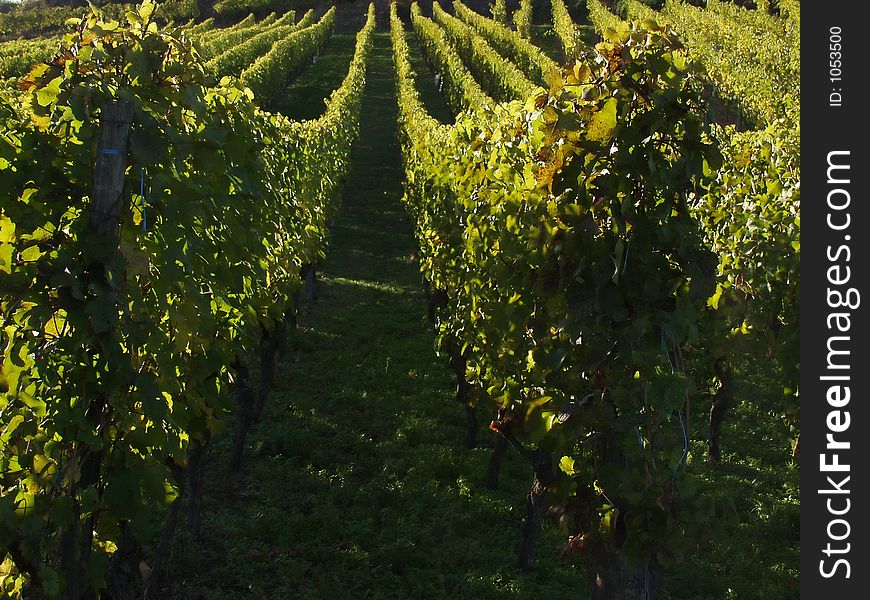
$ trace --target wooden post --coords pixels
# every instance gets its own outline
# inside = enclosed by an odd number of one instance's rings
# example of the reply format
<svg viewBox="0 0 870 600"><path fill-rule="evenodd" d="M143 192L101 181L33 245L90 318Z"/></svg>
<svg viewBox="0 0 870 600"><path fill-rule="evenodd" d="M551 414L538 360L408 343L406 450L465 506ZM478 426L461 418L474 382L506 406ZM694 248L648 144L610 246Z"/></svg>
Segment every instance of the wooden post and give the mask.
<svg viewBox="0 0 870 600"><path fill-rule="evenodd" d="M508 447L508 442L506 436L498 434L496 438L495 446L490 457L485 477L485 487L490 490L494 490L498 489L498 482L501 466ZM509 423L504 426L509 432L511 424Z"/></svg>
<svg viewBox="0 0 870 600"><path fill-rule="evenodd" d="M236 429L230 459L230 472L237 473L240 469L243 457L245 442L249 431L254 420L254 415L256 408L256 399L254 390L251 384L251 377L248 365L238 358L233 367L237 375L235 393L238 401Z"/></svg>
<svg viewBox="0 0 870 600"><path fill-rule="evenodd" d="M187 521L188 533L193 540L198 540L201 532L202 492L202 478L207 457L207 446L211 438L207 433L205 441L193 440L188 456L187 481L188 494Z"/></svg>
<svg viewBox="0 0 870 600"><path fill-rule="evenodd" d="M533 563L535 545L540 533L543 518L549 506L549 486L553 484L555 477L552 458L549 452L536 448L531 452L533 475L533 480L527 495L526 514L521 523L521 538L518 550L518 564L524 570L531 570Z"/></svg>
<svg viewBox="0 0 870 600"><path fill-rule="evenodd" d="M133 108L128 101L111 101L102 107L100 123L100 138L97 154L90 211L90 228L92 233L100 235L111 234L119 236L120 219L122 206L122 196L127 160L126 147L132 120Z"/></svg>
<svg viewBox="0 0 870 600"><path fill-rule="evenodd" d="M90 234L107 240L108 255L88 267L92 277L106 276L113 280L113 275L106 273L105 265L118 251L125 171L128 163L126 148L133 115L132 105L126 101L110 101L101 108L100 137L96 160L90 207ZM84 567L89 561L93 540L94 516L82 520L76 509L76 520L63 535L61 563L66 582L66 597L72 600L94 597L94 591L89 588ZM101 468L104 451L94 449L86 443L77 443L73 455L79 457L80 481L70 492L75 497L82 489L99 484ZM105 429L108 409L108 390L98 390L93 397L84 399L87 404L87 418L97 431ZM115 331L111 330L94 342L95 347L114 344ZM108 291L111 296L117 306L116 292Z"/></svg>

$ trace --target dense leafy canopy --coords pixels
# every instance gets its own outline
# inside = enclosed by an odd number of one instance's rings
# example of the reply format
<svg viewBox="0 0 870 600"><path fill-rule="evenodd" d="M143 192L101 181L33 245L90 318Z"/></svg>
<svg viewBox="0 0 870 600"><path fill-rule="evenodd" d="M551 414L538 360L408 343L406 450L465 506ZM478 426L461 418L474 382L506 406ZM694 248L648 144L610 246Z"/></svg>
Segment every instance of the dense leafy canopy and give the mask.
<svg viewBox="0 0 870 600"><path fill-rule="evenodd" d="M579 519L578 532L602 553L613 548L639 560L673 561L714 510L713 499L694 497L690 478L679 475L686 443L682 409L692 384L682 369L679 345L696 334L700 313L713 288L714 257L705 250L699 225L690 214L689 202L701 194L700 181L720 160L715 148L702 138L702 123L693 115L696 99L689 82L696 77L672 31L654 26L619 28L583 60L570 64L527 101L477 108L459 115L454 127L434 127L412 89L403 36L397 18L392 19L407 179L406 203L415 223L425 277L450 298L439 314L441 340L456 339L468 357L468 376L487 399L505 410L528 443L563 458L555 491L582 500L588 511Z"/></svg>
<svg viewBox="0 0 870 600"><path fill-rule="evenodd" d="M5 98L0 103L3 136L0 140L0 249L2 377L0 381L0 539L17 571L49 597L59 593L67 573L57 565L58 553L72 541L92 539L77 558L89 589L103 587L106 562L124 534L145 540L159 523L163 507L178 495L171 465L185 466L189 444L220 428L228 410L234 363L248 355L261 334L285 315L300 284L300 267L324 255L327 222L335 209L351 143L357 135L359 107L375 18L371 9L347 77L319 120L297 123L262 111L252 91L227 78L217 83L207 75L194 44L184 34L155 25L153 4L147 1L120 21L106 20L94 11L64 38L55 60L36 66L20 83L27 90L24 106ZM92 233L89 209L101 111L111 101L129 102L134 112L128 147L120 239ZM13 573L0 581L8 593L24 581Z"/></svg>

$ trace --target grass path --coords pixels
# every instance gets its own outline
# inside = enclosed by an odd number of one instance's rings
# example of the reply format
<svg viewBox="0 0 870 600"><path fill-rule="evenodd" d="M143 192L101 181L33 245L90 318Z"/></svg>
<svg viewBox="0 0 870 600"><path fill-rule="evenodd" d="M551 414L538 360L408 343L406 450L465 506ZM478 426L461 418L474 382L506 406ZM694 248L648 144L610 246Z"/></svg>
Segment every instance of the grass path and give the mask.
<svg viewBox="0 0 870 600"><path fill-rule="evenodd" d="M338 88L346 75L354 52L356 39L355 33L336 33L332 34L314 64L305 69L293 82L277 105L275 110L295 120L306 120L318 118L325 111L325 101L334 89Z"/></svg>
<svg viewBox="0 0 870 600"><path fill-rule="evenodd" d="M260 423L250 439L242 475L234 479L225 471L229 436L223 435L213 446L203 507L203 542L179 547L172 558L173 580L167 598L316 598L320 599L399 598L553 598L582 595L581 577L566 564L548 559L557 539L551 530L541 539L542 567L530 574L520 573L513 561L528 474L526 465L511 456L502 473L503 489L495 493L484 491L481 481L488 455L487 449L464 450L464 413L453 401L453 384L443 360L435 357L414 252L415 243L401 202L403 173L397 139L395 86L388 33L377 33L363 108L361 139L356 147L341 214L333 228L329 257L321 272L316 301L305 307L288 356Z"/></svg>
<svg viewBox="0 0 870 600"><path fill-rule="evenodd" d="M410 63L415 75L415 85L426 111L440 122L446 124L452 124L455 120L455 116L448 106L445 98L438 90L438 86L434 78L435 74L426 61L422 51L416 39L416 35L410 28L406 33L406 38L408 42Z"/></svg>

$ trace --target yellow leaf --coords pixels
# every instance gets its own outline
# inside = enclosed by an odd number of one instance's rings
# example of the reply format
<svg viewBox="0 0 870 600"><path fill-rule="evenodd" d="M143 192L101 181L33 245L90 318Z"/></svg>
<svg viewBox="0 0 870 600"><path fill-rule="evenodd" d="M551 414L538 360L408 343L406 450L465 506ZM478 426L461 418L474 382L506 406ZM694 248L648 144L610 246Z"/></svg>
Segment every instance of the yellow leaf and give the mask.
<svg viewBox="0 0 870 600"><path fill-rule="evenodd" d="M23 492L19 492L16 496L15 501L16 506L15 511L19 517L26 517L33 513L35 503L35 499L33 494Z"/></svg>
<svg viewBox="0 0 870 600"><path fill-rule="evenodd" d="M7 243L0 243L0 272L11 273L12 271L12 258L14 251L14 245Z"/></svg>
<svg viewBox="0 0 870 600"><path fill-rule="evenodd" d="M33 459L34 472L40 477L44 479L48 479L54 476L56 469L54 461L43 455L36 455Z"/></svg>
<svg viewBox="0 0 870 600"><path fill-rule="evenodd" d="M587 126L587 139L594 141L604 141L610 138L616 125L616 115L617 99L611 98L606 101L604 106L595 113L590 120Z"/></svg>
<svg viewBox="0 0 870 600"><path fill-rule="evenodd" d="M551 106L546 106L543 112L543 116L545 124L552 124L557 122L559 118L557 111Z"/></svg>
<svg viewBox="0 0 870 600"><path fill-rule="evenodd" d="M53 317L45 324L44 332L47 336L58 337L62 335L66 321L66 311L61 309L53 315Z"/></svg>
<svg viewBox="0 0 870 600"><path fill-rule="evenodd" d="M528 352L526 362L526 371L533 371L536 365L534 358L534 353L531 348Z"/></svg>
<svg viewBox="0 0 870 600"><path fill-rule="evenodd" d="M7 217L0 215L0 243L15 242L15 223L13 222Z"/></svg>
<svg viewBox="0 0 870 600"><path fill-rule="evenodd" d="M27 262L35 262L44 254L37 245L32 245L21 252L20 256L22 261Z"/></svg>

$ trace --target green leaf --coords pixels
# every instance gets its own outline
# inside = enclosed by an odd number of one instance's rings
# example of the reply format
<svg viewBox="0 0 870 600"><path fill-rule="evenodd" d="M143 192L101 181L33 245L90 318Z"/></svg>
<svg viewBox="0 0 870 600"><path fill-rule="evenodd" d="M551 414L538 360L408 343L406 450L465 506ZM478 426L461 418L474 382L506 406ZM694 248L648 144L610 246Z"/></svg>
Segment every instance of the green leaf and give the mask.
<svg viewBox="0 0 870 600"><path fill-rule="evenodd" d="M94 486L90 486L82 492L80 498L81 512L84 514L89 514L95 511L99 508L100 498L97 490Z"/></svg>
<svg viewBox="0 0 870 600"><path fill-rule="evenodd" d="M16 413L9 421L0 436L0 441L6 442L10 442L9 441L14 433L25 419L22 415Z"/></svg>
<svg viewBox="0 0 870 600"><path fill-rule="evenodd" d="M63 77L56 77L47 84L36 91L36 98L37 102L40 106L47 107L56 101L60 92L60 85L63 81Z"/></svg>
<svg viewBox="0 0 870 600"><path fill-rule="evenodd" d="M117 307L112 296L105 293L87 303L85 309L94 332L101 333L111 330L117 319Z"/></svg>
<svg viewBox="0 0 870 600"><path fill-rule="evenodd" d="M67 496L58 496L52 503L49 515L54 524L60 526L64 526L73 522L74 518L73 502L71 498Z"/></svg>
<svg viewBox="0 0 870 600"><path fill-rule="evenodd" d="M41 591L48 597L54 597L60 595L61 589L60 576L56 570L46 565L42 565L39 571Z"/></svg>

